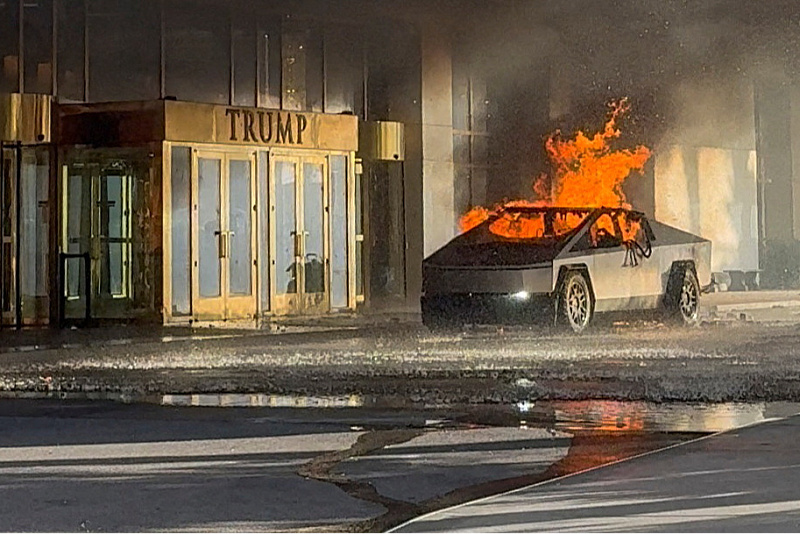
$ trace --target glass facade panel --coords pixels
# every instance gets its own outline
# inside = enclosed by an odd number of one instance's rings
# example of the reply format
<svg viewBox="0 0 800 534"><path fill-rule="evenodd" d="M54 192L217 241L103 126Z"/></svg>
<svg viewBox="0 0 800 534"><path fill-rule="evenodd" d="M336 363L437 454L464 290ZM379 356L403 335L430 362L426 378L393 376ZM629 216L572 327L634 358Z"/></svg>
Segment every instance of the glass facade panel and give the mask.
<svg viewBox="0 0 800 534"><path fill-rule="evenodd" d="M52 94L53 66L53 0L27 0L23 2L24 8L23 19L24 27L23 31L24 41L24 92L29 93Z"/></svg>
<svg viewBox="0 0 800 534"><path fill-rule="evenodd" d="M66 216L66 242L64 248L69 254L79 254L89 252L89 240L88 236L91 230L90 210L86 209L86 205L91 199L91 180L82 167L70 166L66 171L67 189ZM84 301L87 290L85 283L84 262L77 258L67 262L65 275L66 283L67 312L71 310L70 301ZM78 306L82 311L85 303Z"/></svg>
<svg viewBox="0 0 800 534"><path fill-rule="evenodd" d="M363 101L363 78L364 74L363 59L363 51L359 39L354 39L355 27L337 27L328 29L325 35L325 59L326 65L325 72L327 76L325 87L325 113L348 113L362 117Z"/></svg>
<svg viewBox="0 0 800 534"><path fill-rule="evenodd" d="M259 20L259 25L257 37L258 55L258 80L259 106L276 109L281 107L281 29L280 19L275 16L262 15Z"/></svg>
<svg viewBox="0 0 800 534"><path fill-rule="evenodd" d="M330 216L331 226L331 308L344 308L348 306L348 277L347 262L348 258L347 221L347 158L343 156L330 156L329 161L331 180L331 212Z"/></svg>
<svg viewBox="0 0 800 534"><path fill-rule="evenodd" d="M90 0L88 13L89 101L94 102L156 99L160 97L160 11L158 2L132 2L128 0Z"/></svg>
<svg viewBox="0 0 800 534"><path fill-rule="evenodd" d="M234 12L233 40L234 56L234 105L252 107L256 106L257 77L256 30L255 18L251 10L243 7Z"/></svg>
<svg viewBox="0 0 800 534"><path fill-rule="evenodd" d="M472 92L471 99L471 130L486 132L487 126L489 103L487 93L486 82L481 78L473 78L471 82L471 88Z"/></svg>
<svg viewBox="0 0 800 534"><path fill-rule="evenodd" d="M165 95L179 100L226 104L230 103L230 12L227 4L202 4L202 9L196 1L180 0L171 0L165 4Z"/></svg>
<svg viewBox="0 0 800 534"><path fill-rule="evenodd" d="M323 219L324 211L323 166L318 164L303 163L303 191L304 250L305 284L304 289L306 293L321 293L325 291L324 232L325 228Z"/></svg>
<svg viewBox="0 0 800 534"><path fill-rule="evenodd" d="M295 264L296 208L296 164L292 162L275 161L275 201L276 261L275 273L276 287L276 294L292 294L297 293L297 268Z"/></svg>
<svg viewBox="0 0 800 534"><path fill-rule="evenodd" d="M252 290L252 195L251 190L252 182L250 161L232 160L229 165L229 248L229 290L231 295L252 295Z"/></svg>
<svg viewBox="0 0 800 534"><path fill-rule="evenodd" d="M261 310L266 311L270 309L270 262L267 260L270 258L269 247L270 243L269 220L269 208L268 177L267 173L269 162L268 152L262 150L258 155L259 158L257 168L258 172L257 183L259 214L257 235L258 235L259 256L262 258L259 264L261 282L260 287L260 292Z"/></svg>
<svg viewBox="0 0 800 534"><path fill-rule="evenodd" d="M199 241L198 250L199 292L201 297L216 297L221 295L221 275L219 251L219 245L221 226L220 201L221 161L217 159L198 158L198 211Z"/></svg>
<svg viewBox="0 0 800 534"><path fill-rule="evenodd" d="M130 233L130 223L129 219L132 181L132 176L125 174L104 174L100 180L100 220L99 237L102 249L100 272L100 294L116 298L129 296L129 273L131 250Z"/></svg>
<svg viewBox="0 0 800 534"><path fill-rule="evenodd" d="M62 1L57 4L57 33L58 37L57 64L58 75L57 84L57 91L59 102L80 102L84 100L84 75L85 67L84 60L85 44L84 39L85 9L84 2Z"/></svg>
<svg viewBox="0 0 800 534"><path fill-rule="evenodd" d="M19 29L19 0L0 0L0 92L19 92Z"/></svg>
<svg viewBox="0 0 800 534"><path fill-rule="evenodd" d="M304 110L306 103L306 32L295 30L288 32L284 32L282 36L282 108L292 110Z"/></svg>
<svg viewBox="0 0 800 534"><path fill-rule="evenodd" d="M191 153L189 147L173 147L171 153L171 266L172 271L171 284L171 307L173 316L187 315L191 314L191 293L190 289L191 269L190 245L191 239L190 227L191 219L191 186L190 182L191 166Z"/></svg>
<svg viewBox="0 0 800 534"><path fill-rule="evenodd" d="M306 98L305 111L323 112L324 73L323 58L323 34L321 28L315 26L306 31L306 67L305 86Z"/></svg>
<svg viewBox="0 0 800 534"><path fill-rule="evenodd" d="M452 89L453 91L453 129L458 130L470 130L470 89L468 77L462 71L458 62L454 62L453 67Z"/></svg>

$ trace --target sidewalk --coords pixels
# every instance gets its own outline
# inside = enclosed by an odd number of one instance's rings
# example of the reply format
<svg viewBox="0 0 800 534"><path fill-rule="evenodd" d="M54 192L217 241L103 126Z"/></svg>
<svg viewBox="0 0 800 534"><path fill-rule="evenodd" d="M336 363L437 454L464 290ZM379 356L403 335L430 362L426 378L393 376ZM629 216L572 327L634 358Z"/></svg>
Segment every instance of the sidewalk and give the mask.
<svg viewBox="0 0 800 534"><path fill-rule="evenodd" d="M155 324L120 324L87 327L0 329L0 353L79 348L88 345L102 344L108 346L117 346L143 342L158 342L167 343L180 340L207 340L256 336L370 329L391 325L420 326L419 311L408 309L395 309L369 313L343 313L334 315L276 318L260 327L244 327L236 325L208 326L166 326ZM701 299L700 319L710 322L744 321L759 322L800 322L800 291L754 291L750 292L725 292L704 294Z"/></svg>
<svg viewBox="0 0 800 534"><path fill-rule="evenodd" d="M245 327L237 325L199 326L167 326L156 324L112 324L85 327L77 326L62 328L34 327L18 329L11 327L0 329L0 353L79 348L84 346L101 344L109 346L119 346L142 342L158 342L167 343L180 340L207 340L255 336L289 334L378 328L383 325L396 324L419 324L419 313L402 310L367 314L346 313L324 316L278 318L259 327Z"/></svg>
<svg viewBox="0 0 800 534"><path fill-rule="evenodd" d="M702 296L701 301L701 316L706 320L713 321L736 320L743 320L759 322L800 322L800 291L794 290L787 290L783 291L743 291L710 293Z"/></svg>
<svg viewBox="0 0 800 534"><path fill-rule="evenodd" d="M800 527L800 452L796 446L800 431L800 416L793 416L703 438L624 461L422 516L396 528L393 532L447 532L464 531L499 532L797 532Z"/></svg>

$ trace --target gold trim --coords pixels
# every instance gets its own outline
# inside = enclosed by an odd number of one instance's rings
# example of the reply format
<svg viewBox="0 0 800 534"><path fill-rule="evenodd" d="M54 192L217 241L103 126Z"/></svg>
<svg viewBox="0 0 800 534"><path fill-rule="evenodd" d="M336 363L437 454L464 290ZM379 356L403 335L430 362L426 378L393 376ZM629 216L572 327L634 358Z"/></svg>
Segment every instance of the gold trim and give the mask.
<svg viewBox="0 0 800 534"><path fill-rule="evenodd" d="M0 140L7 142L20 142L26 144L50 143L51 138L51 108L52 98L48 95L11 93L0 95Z"/></svg>
<svg viewBox="0 0 800 534"><path fill-rule="evenodd" d="M309 149L354 151L358 149L358 121L355 116L254 108L249 108L171 101L165 101L165 139L178 142L201 143L259 147L280 147L294 149Z"/></svg>

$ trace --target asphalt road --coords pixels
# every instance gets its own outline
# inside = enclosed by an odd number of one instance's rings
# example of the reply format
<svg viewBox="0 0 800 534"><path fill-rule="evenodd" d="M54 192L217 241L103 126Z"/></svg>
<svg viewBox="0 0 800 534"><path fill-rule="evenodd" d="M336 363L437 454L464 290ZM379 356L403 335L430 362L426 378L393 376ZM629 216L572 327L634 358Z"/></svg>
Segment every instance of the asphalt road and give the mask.
<svg viewBox="0 0 800 534"><path fill-rule="evenodd" d="M665 450L585 472L433 513L400 526L396 532L451 532L464 531L497 532L797 532L800 528L800 452L796 445L800 436L800 415L702 438Z"/></svg>
<svg viewBox="0 0 800 534"><path fill-rule="evenodd" d="M569 432L528 425L490 426L491 414L437 410L307 409L167 407L152 405L129 405L100 401L75 401L0 399L0 531L22 532L255 531L380 531L425 513L689 439L692 434Z"/></svg>

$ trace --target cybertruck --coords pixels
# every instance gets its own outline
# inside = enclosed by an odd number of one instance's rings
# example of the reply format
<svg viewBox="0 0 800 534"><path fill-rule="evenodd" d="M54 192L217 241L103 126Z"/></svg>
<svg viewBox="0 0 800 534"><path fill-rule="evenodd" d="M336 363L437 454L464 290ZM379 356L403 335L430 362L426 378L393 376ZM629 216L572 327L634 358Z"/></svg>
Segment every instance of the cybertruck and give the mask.
<svg viewBox="0 0 800 534"><path fill-rule="evenodd" d="M711 284L711 244L708 240L656 221L649 221L642 212L615 208L506 207L492 213L486 221L455 238L423 261L423 290L421 305L423 323L431 329L456 328L469 324L517 324L542 320L563 326L577 333L584 331L597 314L612 312L659 312L675 322L690 325L697 323L700 294Z"/></svg>

